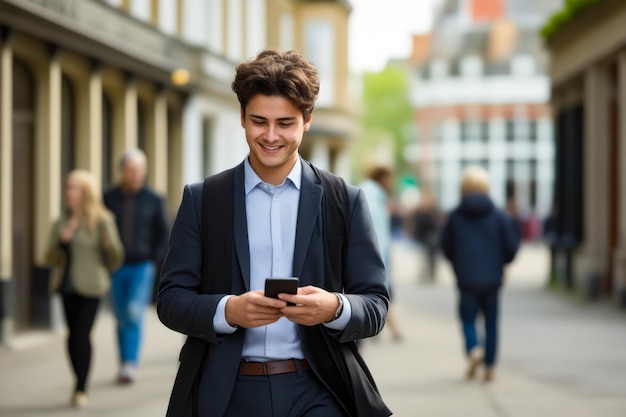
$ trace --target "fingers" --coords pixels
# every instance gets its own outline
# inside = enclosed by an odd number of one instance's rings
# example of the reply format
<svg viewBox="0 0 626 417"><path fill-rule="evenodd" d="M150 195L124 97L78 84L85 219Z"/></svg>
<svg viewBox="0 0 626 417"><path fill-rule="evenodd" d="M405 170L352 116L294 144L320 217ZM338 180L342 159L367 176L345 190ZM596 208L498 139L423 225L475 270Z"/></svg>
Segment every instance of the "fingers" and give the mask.
<svg viewBox="0 0 626 417"><path fill-rule="evenodd" d="M309 326L321 323L333 317L337 307L338 301L335 294L316 287L309 286L300 288L297 295L285 294L279 294L280 299L296 304L296 306L288 306L281 309L283 315L288 319L296 323Z"/></svg>
<svg viewBox="0 0 626 417"><path fill-rule="evenodd" d="M231 297L226 304L226 319L231 325L252 328L270 324L278 320L283 316L295 323L309 326L318 324L326 321L333 316L337 309L338 301L335 294L313 286L300 287L297 294L279 294L277 299L265 297L262 291L257 290ZM296 305L287 305L288 302Z"/></svg>
<svg viewBox="0 0 626 417"><path fill-rule="evenodd" d="M262 291L253 291L237 296L233 296L227 301L225 309L226 319L231 325L239 326L247 328L253 328L273 323L283 316L281 309L286 306L286 302L282 300L274 299L262 296Z"/></svg>

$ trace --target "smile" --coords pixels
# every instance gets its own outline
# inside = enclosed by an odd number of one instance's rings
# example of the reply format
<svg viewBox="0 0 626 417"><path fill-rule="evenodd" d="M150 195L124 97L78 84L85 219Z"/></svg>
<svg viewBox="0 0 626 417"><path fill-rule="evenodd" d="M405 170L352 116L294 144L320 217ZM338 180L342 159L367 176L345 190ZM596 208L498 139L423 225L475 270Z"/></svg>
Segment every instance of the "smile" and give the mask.
<svg viewBox="0 0 626 417"><path fill-rule="evenodd" d="M270 146L261 145L261 146L264 150L272 152L275 151L279 150L282 146L276 146L268 147Z"/></svg>

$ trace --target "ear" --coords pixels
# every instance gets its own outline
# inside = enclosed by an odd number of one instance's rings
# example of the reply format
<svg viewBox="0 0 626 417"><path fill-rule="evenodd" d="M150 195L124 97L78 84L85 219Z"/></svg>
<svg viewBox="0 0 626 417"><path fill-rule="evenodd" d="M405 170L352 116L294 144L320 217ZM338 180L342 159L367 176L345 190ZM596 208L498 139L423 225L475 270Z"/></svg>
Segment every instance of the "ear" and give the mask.
<svg viewBox="0 0 626 417"><path fill-rule="evenodd" d="M246 128L245 127L245 113L244 109L240 107L240 118L242 127Z"/></svg>
<svg viewBox="0 0 626 417"><path fill-rule="evenodd" d="M307 118L304 121L304 132L307 132L310 128L312 120L312 114L309 114Z"/></svg>

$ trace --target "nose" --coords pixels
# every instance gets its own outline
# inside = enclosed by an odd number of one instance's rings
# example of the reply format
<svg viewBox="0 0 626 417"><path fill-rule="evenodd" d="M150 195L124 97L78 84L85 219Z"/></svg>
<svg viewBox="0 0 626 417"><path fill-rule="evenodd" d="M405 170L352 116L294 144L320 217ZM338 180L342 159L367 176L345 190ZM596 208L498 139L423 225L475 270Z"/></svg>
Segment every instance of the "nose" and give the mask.
<svg viewBox="0 0 626 417"><path fill-rule="evenodd" d="M278 140L279 138L278 130L275 126L271 125L269 125L266 132L265 139L269 142L273 142Z"/></svg>

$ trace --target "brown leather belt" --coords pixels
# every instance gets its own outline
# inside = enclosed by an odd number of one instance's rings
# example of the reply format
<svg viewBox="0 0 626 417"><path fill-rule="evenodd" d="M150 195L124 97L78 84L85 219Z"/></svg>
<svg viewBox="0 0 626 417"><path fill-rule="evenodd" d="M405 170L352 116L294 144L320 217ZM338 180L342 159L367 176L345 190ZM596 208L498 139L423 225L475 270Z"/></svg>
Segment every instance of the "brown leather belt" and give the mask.
<svg viewBox="0 0 626 417"><path fill-rule="evenodd" d="M262 362L241 362L240 367L240 375L249 376L266 376L280 374L298 372L298 364L301 371L310 371L311 367L306 360L299 360L291 359L289 360Z"/></svg>

